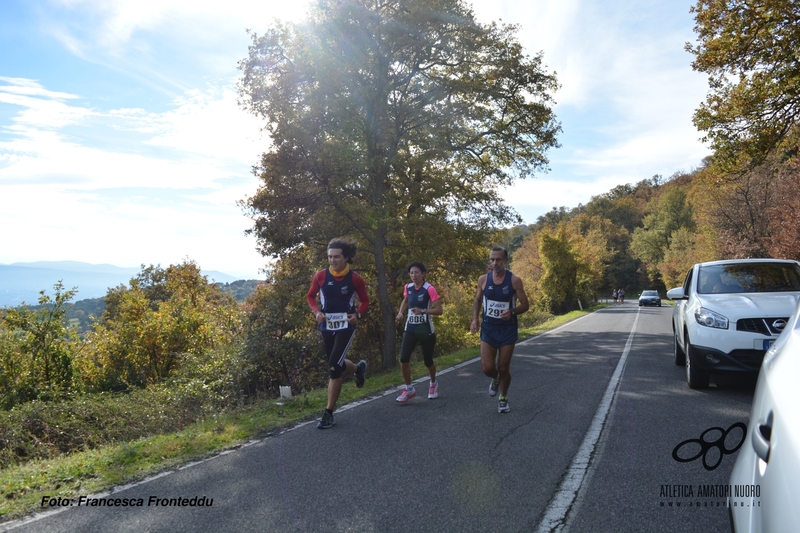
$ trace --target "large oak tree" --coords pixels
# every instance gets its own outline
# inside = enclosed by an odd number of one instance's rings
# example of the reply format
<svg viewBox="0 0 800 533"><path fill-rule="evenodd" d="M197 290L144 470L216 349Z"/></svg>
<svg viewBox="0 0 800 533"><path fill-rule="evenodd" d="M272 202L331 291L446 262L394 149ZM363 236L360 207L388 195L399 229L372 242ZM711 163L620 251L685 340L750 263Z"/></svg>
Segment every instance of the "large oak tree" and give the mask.
<svg viewBox="0 0 800 533"><path fill-rule="evenodd" d="M305 21L295 24L277 23L262 36L253 34L248 58L241 62L240 93L244 107L265 119L272 144L254 169L261 181L259 190L241 203L254 221L253 231L264 255L281 256L300 245L323 247L332 236L356 235L373 262L384 333L383 362L387 368L396 361L391 276L409 256L451 262L470 261L460 254L487 240L491 230L519 219L499 196L504 186L547 166L546 150L556 146L560 128L551 109L553 92L557 89L556 76L545 71L541 54L528 57L515 37L516 26L478 23L469 5L460 0L319 0Z"/></svg>
<svg viewBox="0 0 800 533"><path fill-rule="evenodd" d="M694 69L709 74L710 91L705 102L696 112L694 122L699 129L707 132L707 138L721 154L735 156L742 151L759 160L769 152L789 133L797 127L800 115L800 4L797 0L699 0L692 10L695 15L698 45L687 44L687 50L695 54Z"/></svg>

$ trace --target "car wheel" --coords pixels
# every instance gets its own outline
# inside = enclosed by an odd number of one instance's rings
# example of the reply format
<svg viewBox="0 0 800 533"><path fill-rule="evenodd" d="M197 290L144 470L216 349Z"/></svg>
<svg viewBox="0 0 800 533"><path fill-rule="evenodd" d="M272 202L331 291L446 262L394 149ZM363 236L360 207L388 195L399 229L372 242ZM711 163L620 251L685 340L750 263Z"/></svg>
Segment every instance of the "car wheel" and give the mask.
<svg viewBox="0 0 800 533"><path fill-rule="evenodd" d="M674 342L674 347L673 351L675 366L684 366L686 363L686 359L685 354L679 343L678 337L675 333L673 336Z"/></svg>
<svg viewBox="0 0 800 533"><path fill-rule="evenodd" d="M691 344L687 342L685 352L685 358L686 378L689 388L694 389L706 389L709 385L709 374L697 365L697 357L696 353L692 348Z"/></svg>

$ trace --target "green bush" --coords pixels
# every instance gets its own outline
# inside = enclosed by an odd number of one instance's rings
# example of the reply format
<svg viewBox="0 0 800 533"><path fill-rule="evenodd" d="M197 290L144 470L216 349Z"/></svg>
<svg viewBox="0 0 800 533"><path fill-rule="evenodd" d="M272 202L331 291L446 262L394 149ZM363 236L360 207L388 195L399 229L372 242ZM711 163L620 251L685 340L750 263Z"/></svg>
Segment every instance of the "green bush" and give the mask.
<svg viewBox="0 0 800 533"><path fill-rule="evenodd" d="M29 460L50 458L75 451L94 448L104 444L134 440L140 437L178 429L194 418L186 409L195 409L191 403L176 402L173 392L161 388L124 395L114 395L110 393L90 394L59 402L30 402L0 414L0 468Z"/></svg>
<svg viewBox="0 0 800 533"><path fill-rule="evenodd" d="M113 393L107 392L64 396L58 401L32 401L0 413L0 468L34 459L45 459L76 451L95 448L107 444L134 441L140 438L177 431L212 414L244 404L247 400L241 392L239 351L237 346L231 345L207 355L189 370L184 371L167 382L125 393Z"/></svg>
<svg viewBox="0 0 800 533"><path fill-rule="evenodd" d="M67 304L76 293L75 289L65 291L62 282L54 284L54 294L52 298L41 290L38 308L32 309L24 305L20 307L3 309L0 315L0 408L7 409L20 403L37 399L52 399L72 390L76 384L73 378L73 360L81 344L75 331L69 327L66 316Z"/></svg>
<svg viewBox="0 0 800 533"><path fill-rule="evenodd" d="M442 299L443 314L438 317L434 317L434 321L437 340L436 354L449 353L478 342L477 335L471 333L470 328L475 291L475 286L469 283L451 281L440 284L437 289Z"/></svg>
<svg viewBox="0 0 800 533"><path fill-rule="evenodd" d="M188 261L176 266L171 264L168 268L144 267L139 275L131 280L130 287L121 286L108 291L104 314L87 337L87 348L77 361L85 386L92 391L121 391L136 387L145 387L175 375L184 367L193 365L195 359L215 348L229 343L240 328L239 306L231 297L222 293L217 285L210 284L195 263Z"/></svg>
<svg viewBox="0 0 800 533"><path fill-rule="evenodd" d="M268 282L258 287L245 303L246 318L242 350L242 390L249 395L277 395L281 385L290 387L296 392L317 388L324 385L327 379L327 366L325 358L320 352L321 342L304 296L314 271L306 253L298 251L292 256L281 261L274 268Z"/></svg>

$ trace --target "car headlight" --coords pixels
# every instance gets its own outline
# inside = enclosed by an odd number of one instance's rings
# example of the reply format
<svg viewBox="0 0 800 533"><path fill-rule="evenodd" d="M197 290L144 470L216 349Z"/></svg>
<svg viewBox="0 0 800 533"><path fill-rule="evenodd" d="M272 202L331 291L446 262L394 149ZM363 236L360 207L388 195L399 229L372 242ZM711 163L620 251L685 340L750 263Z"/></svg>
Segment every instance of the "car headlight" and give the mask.
<svg viewBox="0 0 800 533"><path fill-rule="evenodd" d="M695 318L698 324L709 327L723 329L728 329L729 321L725 316L705 308L701 307L695 311Z"/></svg>

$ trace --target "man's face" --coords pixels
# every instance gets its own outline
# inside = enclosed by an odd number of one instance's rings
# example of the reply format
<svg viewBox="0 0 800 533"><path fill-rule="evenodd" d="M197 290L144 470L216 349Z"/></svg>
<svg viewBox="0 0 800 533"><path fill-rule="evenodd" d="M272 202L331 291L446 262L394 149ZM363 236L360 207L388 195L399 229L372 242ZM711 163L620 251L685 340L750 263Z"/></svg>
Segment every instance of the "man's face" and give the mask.
<svg viewBox="0 0 800 533"><path fill-rule="evenodd" d="M489 262L488 266L491 271L499 273L505 270L506 265L508 260L504 257L504 253L501 251L491 251L490 253Z"/></svg>
<svg viewBox="0 0 800 533"><path fill-rule="evenodd" d="M328 251L328 260L331 267L335 270L340 271L344 269L346 265L346 259L343 254L341 249L334 248L330 248Z"/></svg>

